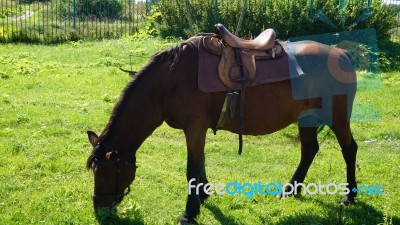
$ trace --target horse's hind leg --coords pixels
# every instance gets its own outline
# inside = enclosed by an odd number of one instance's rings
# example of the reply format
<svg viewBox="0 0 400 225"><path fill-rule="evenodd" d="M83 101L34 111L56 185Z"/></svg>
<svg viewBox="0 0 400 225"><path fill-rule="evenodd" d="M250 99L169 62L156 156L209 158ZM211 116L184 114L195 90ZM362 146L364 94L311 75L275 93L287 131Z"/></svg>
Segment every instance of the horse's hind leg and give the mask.
<svg viewBox="0 0 400 225"><path fill-rule="evenodd" d="M350 192L342 199L342 204L347 205L355 203L354 199L358 193L353 191L354 188L357 188L355 176L356 160L356 156L358 147L352 135L350 128L350 123L346 122L341 124L333 123L332 129L336 136L340 146L341 146L342 152L346 165L347 178L348 188Z"/></svg>
<svg viewBox="0 0 400 225"><path fill-rule="evenodd" d="M301 157L300 162L295 172L290 181L290 184L295 185L295 183L302 183L305 178L309 168L313 160L319 149L317 137L317 127L299 127L299 133L301 144ZM295 190L292 190L290 186L286 186L285 193L291 193L291 190L294 193ZM301 186L298 186L296 194L300 194L301 190ZM281 198L283 193L281 193Z"/></svg>
<svg viewBox="0 0 400 225"><path fill-rule="evenodd" d="M350 127L350 117L352 109L352 104L354 97L349 91L350 94L344 95L334 96L333 101L332 109L333 109L332 125L331 129L335 134L341 148L343 157L345 161L346 165L347 180L349 193L341 200L344 205L355 203L354 199L357 193L352 190L355 188L357 188L355 176L356 160L356 156L358 147L352 135Z"/></svg>

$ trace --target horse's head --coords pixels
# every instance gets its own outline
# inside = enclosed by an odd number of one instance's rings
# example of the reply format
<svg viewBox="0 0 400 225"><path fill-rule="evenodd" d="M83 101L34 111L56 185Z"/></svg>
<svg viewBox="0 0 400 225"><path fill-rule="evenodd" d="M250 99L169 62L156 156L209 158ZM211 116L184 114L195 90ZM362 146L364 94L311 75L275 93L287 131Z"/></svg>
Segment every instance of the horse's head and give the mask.
<svg viewBox="0 0 400 225"><path fill-rule="evenodd" d="M96 213L101 208L113 208L123 200L124 196L128 194L130 190L129 186L135 178L136 167L135 163L137 159L133 156L127 155L114 148L111 143L100 142L98 137L94 132L88 131L89 140L93 147L93 150L87 161L87 168L93 170L94 176L94 186L93 199L94 209Z"/></svg>

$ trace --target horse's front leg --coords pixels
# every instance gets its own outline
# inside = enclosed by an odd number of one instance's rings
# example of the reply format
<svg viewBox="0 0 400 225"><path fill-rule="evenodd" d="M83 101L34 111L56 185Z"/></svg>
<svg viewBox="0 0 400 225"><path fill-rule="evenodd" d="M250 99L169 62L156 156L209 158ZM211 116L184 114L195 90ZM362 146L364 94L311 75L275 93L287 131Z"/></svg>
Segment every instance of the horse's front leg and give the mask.
<svg viewBox="0 0 400 225"><path fill-rule="evenodd" d="M187 160L187 166L188 196L185 211L180 220L180 224L187 224L196 223L195 219L200 212L200 204L204 202L208 195L204 193L204 185L208 183L205 172L205 161L204 148L205 144L206 132L208 128L208 121L202 120L196 120L191 122L186 126L184 130L186 138L188 155Z"/></svg>

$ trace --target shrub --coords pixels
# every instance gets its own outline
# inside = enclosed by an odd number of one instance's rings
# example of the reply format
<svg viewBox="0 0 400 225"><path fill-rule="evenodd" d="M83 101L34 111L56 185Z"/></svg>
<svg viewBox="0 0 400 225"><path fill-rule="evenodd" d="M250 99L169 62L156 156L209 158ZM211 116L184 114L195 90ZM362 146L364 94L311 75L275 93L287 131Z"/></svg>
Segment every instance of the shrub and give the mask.
<svg viewBox="0 0 400 225"><path fill-rule="evenodd" d="M258 35L262 29L271 27L275 29L279 38L284 39L291 37L310 35L315 34L336 32L367 28L376 28L379 40L389 39L391 30L399 25L396 19L396 12L394 8L382 4L382 0L374 0L369 7L367 1L361 0L343 1L345 0L287 0L283 1L277 0L265 1L248 0L248 5L239 35L247 37ZM215 0L191 1L190 8L190 12L194 25L193 27L194 33L201 32L211 32L215 23L220 22L233 31L235 30L242 10L242 0L218 0L218 13L215 15L216 9L214 6ZM162 16L162 20L159 33L163 36L174 36L187 37L191 35L185 6L181 1L159 0L157 10Z"/></svg>

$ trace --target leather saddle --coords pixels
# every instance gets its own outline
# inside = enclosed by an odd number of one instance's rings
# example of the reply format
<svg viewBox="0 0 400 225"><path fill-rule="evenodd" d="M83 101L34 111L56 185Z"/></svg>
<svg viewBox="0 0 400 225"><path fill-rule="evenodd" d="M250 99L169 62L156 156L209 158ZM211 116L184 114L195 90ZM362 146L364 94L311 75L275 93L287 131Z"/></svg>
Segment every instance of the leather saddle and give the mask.
<svg viewBox="0 0 400 225"><path fill-rule="evenodd" d="M203 91L213 91L228 90L217 125L213 128L214 133L226 123L234 118L237 102L240 95L240 118L238 134L239 134L239 155L242 151L242 136L244 124L244 116L245 92L246 88L253 85L265 83L271 81L283 80L288 78L288 60L287 55L281 43L276 40L276 35L274 30L270 29L265 30L253 40L245 40L234 35L221 24L216 24L214 34L202 37L199 49L199 88ZM219 76L219 81L215 81L215 76ZM220 88L218 83L222 83L224 87ZM216 67L218 75L214 75L216 72ZM271 79L271 76L279 76L275 77Z"/></svg>
<svg viewBox="0 0 400 225"><path fill-rule="evenodd" d="M210 53L219 56L220 58L218 65L218 74L221 82L230 90L240 90L251 85L255 79L257 74L257 64L261 63L266 60L281 58L285 53L285 52L281 44L275 39L276 35L274 29L268 29L264 31L253 40L245 40L236 36L229 31L221 24L216 24L214 35L203 37L202 42L205 49ZM255 62L260 61L259 63Z"/></svg>

